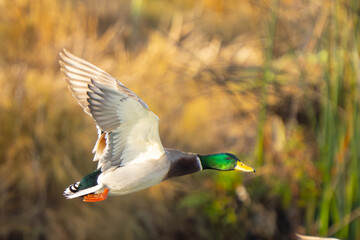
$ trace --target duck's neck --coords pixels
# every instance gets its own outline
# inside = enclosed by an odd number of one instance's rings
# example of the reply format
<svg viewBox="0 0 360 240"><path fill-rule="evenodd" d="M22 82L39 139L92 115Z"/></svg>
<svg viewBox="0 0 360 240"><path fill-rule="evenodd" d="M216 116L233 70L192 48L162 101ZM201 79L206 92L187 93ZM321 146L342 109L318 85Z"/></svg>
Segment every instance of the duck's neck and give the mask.
<svg viewBox="0 0 360 240"><path fill-rule="evenodd" d="M169 178L190 174L202 170L202 166L201 166L197 155L195 154L185 153L177 150L167 149L166 150L166 156L169 160L170 162L170 166L169 170L164 178L164 180Z"/></svg>
<svg viewBox="0 0 360 240"><path fill-rule="evenodd" d="M198 155L199 158L202 166L202 169L217 169L217 164L220 154L214 154L210 155Z"/></svg>

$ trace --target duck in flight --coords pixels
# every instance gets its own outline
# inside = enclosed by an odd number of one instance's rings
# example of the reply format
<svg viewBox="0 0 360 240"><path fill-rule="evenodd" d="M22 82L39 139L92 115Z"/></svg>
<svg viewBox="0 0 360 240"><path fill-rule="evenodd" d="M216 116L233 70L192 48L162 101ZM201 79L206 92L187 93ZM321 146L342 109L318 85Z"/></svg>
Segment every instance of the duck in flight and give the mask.
<svg viewBox="0 0 360 240"><path fill-rule="evenodd" d="M241 162L236 156L230 153L220 153L208 155L201 155L193 153L188 153L163 147L159 135L159 119L149 108L146 103L133 92L116 79L104 71L90 63L70 53L64 49L60 54L60 66L73 95L84 110L95 121L98 132L98 139L93 150L94 156L93 160L98 162L97 170L85 176L82 180L71 185L64 191L64 196L69 199L80 197L86 202L95 202L105 200L108 195L124 195L145 189L173 177L189 174L207 169L211 169L223 171L234 170L249 172L255 172L255 170Z"/></svg>

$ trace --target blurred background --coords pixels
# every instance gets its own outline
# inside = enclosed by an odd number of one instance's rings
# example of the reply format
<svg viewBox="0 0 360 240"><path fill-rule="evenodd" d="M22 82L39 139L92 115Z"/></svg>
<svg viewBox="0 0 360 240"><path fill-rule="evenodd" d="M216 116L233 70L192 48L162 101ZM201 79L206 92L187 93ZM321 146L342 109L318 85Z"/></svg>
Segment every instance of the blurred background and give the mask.
<svg viewBox="0 0 360 240"><path fill-rule="evenodd" d="M359 57L360 3L355 0L296 1L292 0L203 0L199 1L181 0L168 1L152 0L115 1L105 0L0 0L0 239L294 239L294 233L322 236L333 236L343 239L360 239L360 115L359 110L360 67ZM237 154L245 163L256 168L256 174L208 171L169 180L152 188L126 196L113 197L95 204L83 203L80 199L66 200L62 195L64 188L96 168L91 151L97 138L95 125L73 98L59 69L58 54L62 47L100 67L118 79L140 96L160 119L160 133L164 146L204 154L230 152Z"/></svg>

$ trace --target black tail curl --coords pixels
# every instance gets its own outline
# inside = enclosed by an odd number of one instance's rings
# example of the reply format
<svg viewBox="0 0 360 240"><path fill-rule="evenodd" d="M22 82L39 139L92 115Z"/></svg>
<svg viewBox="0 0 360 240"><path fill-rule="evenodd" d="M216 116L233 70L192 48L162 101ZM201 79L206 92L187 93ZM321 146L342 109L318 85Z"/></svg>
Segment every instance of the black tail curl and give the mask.
<svg viewBox="0 0 360 240"><path fill-rule="evenodd" d="M79 182L77 182L69 186L69 190L73 193L75 193L79 191Z"/></svg>

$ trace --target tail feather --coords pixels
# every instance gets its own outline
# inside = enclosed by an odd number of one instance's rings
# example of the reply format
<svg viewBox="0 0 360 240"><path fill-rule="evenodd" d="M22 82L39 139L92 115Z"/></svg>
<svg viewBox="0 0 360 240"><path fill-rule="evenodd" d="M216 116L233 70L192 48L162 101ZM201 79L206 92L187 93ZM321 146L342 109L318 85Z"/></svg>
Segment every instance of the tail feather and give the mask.
<svg viewBox="0 0 360 240"><path fill-rule="evenodd" d="M66 195L66 197L71 195L77 192L78 192L78 190L80 182L75 182L77 183L72 184L67 188L65 190L63 194L65 197Z"/></svg>
<svg viewBox="0 0 360 240"><path fill-rule="evenodd" d="M67 188L65 190L63 194L67 199L70 199L83 196L100 190L105 187L103 185L98 183L97 179L101 173L101 167L93 172L87 175L79 182L77 182L71 185Z"/></svg>
<svg viewBox="0 0 360 240"><path fill-rule="evenodd" d="M78 186L79 184L79 182L78 182L71 185L67 188L65 190L63 194L67 199L71 199L87 195L93 193L94 193L104 188L103 185L96 185L92 187L80 190L76 189L76 183ZM76 190L74 191L75 188Z"/></svg>

